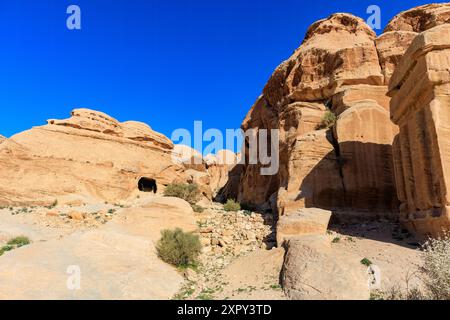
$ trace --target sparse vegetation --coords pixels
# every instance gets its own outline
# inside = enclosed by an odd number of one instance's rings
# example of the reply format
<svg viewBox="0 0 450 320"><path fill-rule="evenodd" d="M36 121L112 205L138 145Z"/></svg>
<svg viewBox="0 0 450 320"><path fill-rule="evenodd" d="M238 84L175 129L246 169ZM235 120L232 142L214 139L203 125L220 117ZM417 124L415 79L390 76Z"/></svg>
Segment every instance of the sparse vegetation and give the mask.
<svg viewBox="0 0 450 320"><path fill-rule="evenodd" d="M1 257L4 253L29 244L32 242L27 237L23 236L19 236L8 241L7 244L0 248L0 255Z"/></svg>
<svg viewBox="0 0 450 320"><path fill-rule="evenodd" d="M341 239L340 237L335 237L332 241L332 243L339 243Z"/></svg>
<svg viewBox="0 0 450 320"><path fill-rule="evenodd" d="M224 210L228 212L236 212L240 210L241 208L240 204L234 200L232 199L228 199L226 203L224 205Z"/></svg>
<svg viewBox="0 0 450 320"><path fill-rule="evenodd" d="M368 267L372 265L373 264L369 259L365 258L360 261L361 263L362 264Z"/></svg>
<svg viewBox="0 0 450 320"><path fill-rule="evenodd" d="M273 290L280 290L282 289L281 285L277 284L273 284L275 285L270 285L270 288Z"/></svg>
<svg viewBox="0 0 450 320"><path fill-rule="evenodd" d="M193 295L195 291L195 287L194 287L196 283L191 281L188 282L188 283L183 286L179 293L175 294L172 300L185 300L192 296Z"/></svg>
<svg viewBox="0 0 450 320"><path fill-rule="evenodd" d="M422 292L417 288L409 289L407 288L403 290L398 286L393 286L387 292L381 291L375 291L371 293L370 299L373 300L422 300L426 299Z"/></svg>
<svg viewBox="0 0 450 320"><path fill-rule="evenodd" d="M445 232L441 238L437 239L431 239L426 242L423 247L422 257L423 261L422 272L423 270L424 277L423 281L428 294L429 294L431 299L438 300L450 300L450 232Z"/></svg>
<svg viewBox="0 0 450 320"><path fill-rule="evenodd" d="M195 205L191 205L192 208L194 212L199 213L200 213L204 212L205 208L202 207L202 206L194 204Z"/></svg>
<svg viewBox="0 0 450 320"><path fill-rule="evenodd" d="M214 289L206 288L201 291L201 293L195 298L198 300L213 300L214 298L213 293L214 295L215 291Z"/></svg>
<svg viewBox="0 0 450 320"><path fill-rule="evenodd" d="M7 245L18 247L21 247L30 244L31 242L28 237L23 236L19 236L19 237L14 238L8 241Z"/></svg>
<svg viewBox="0 0 450 320"><path fill-rule="evenodd" d="M179 228L172 230L163 230L161 233L161 238L158 242L156 247L159 257L164 261L178 267L187 267L197 265L197 260L199 253L200 255L201 247L199 237L191 233L185 233Z"/></svg>
<svg viewBox="0 0 450 320"><path fill-rule="evenodd" d="M56 198L53 203L45 208L50 209L51 209L55 208L58 204L58 200Z"/></svg>
<svg viewBox="0 0 450 320"><path fill-rule="evenodd" d="M243 213L245 216L250 216L252 213L252 211L248 210L244 210Z"/></svg>
<svg viewBox="0 0 450 320"><path fill-rule="evenodd" d="M348 236L346 237L346 241L352 242L356 242L355 241L353 238L354 237Z"/></svg>
<svg viewBox="0 0 450 320"><path fill-rule="evenodd" d="M316 129L318 130L322 129L326 129L330 128L334 126L337 120L337 118L335 114L332 111L328 110L324 115L321 121L321 123L317 125Z"/></svg>
<svg viewBox="0 0 450 320"><path fill-rule="evenodd" d="M386 291L375 291L371 293L371 300L450 300L450 232L444 232L443 237L436 239L429 239L422 247L422 251L421 255L423 263L419 273L407 274L406 279L406 285L403 290L397 285L392 287ZM423 284L423 289L416 287L411 287L409 284L412 276L417 277Z"/></svg>
<svg viewBox="0 0 450 320"><path fill-rule="evenodd" d="M169 184L164 191L164 196L171 197L177 197L183 199L188 202L192 205L197 203L199 201L201 194L199 189L197 185L195 184L178 184L172 183L174 184Z"/></svg>

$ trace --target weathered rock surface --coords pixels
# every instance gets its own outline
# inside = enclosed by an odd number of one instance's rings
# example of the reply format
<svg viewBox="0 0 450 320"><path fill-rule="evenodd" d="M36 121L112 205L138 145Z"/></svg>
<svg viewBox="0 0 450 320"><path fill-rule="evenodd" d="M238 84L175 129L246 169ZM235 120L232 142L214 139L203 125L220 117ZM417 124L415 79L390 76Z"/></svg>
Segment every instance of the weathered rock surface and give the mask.
<svg viewBox="0 0 450 320"><path fill-rule="evenodd" d="M280 142L279 155L280 170L276 175L262 175L261 170L264 166L259 163L254 164L248 163L252 135L247 135L244 155L246 162L242 169L238 197L239 202L261 208L273 208L283 215L300 208L315 207L332 210L339 209L351 209L363 212L386 211L390 217L398 210L391 157L392 142L397 131L390 121L388 112L390 99L387 95L385 76L389 74L408 39L404 40L405 44L396 38L379 39L379 49L375 33L360 19L348 14L335 14L313 24L309 29L302 44L291 57L277 68L243 122L242 129L246 132L252 129L257 133L264 129L278 129ZM383 55L384 63L380 64L379 51ZM271 136L269 130L269 139L277 139ZM393 48L390 44L395 44L398 48ZM329 123L324 123L324 119L328 119Z"/></svg>
<svg viewBox="0 0 450 320"><path fill-rule="evenodd" d="M264 95L271 106L278 109L291 102L298 101L315 101L328 99L336 93L342 85L363 84L381 85L384 79L378 61L377 52L374 41L376 35L361 19L351 15L338 13L333 15L326 19L320 20L311 25L300 48L286 61L279 66L268 82L264 90Z"/></svg>
<svg viewBox="0 0 450 320"><path fill-rule="evenodd" d="M373 100L360 100L340 115L334 128L335 139L338 143L340 176L342 175L343 199L345 206L361 213L366 210L369 216L375 212L383 212L395 219L393 213L397 211L398 203L396 196L392 155L392 146L393 138L398 131L395 125L390 124L388 112Z"/></svg>
<svg viewBox="0 0 450 320"><path fill-rule="evenodd" d="M280 246L287 240L300 236L313 234L322 235L326 233L332 213L330 211L314 208L309 208L305 209L301 209L288 215L284 215L280 217L277 223L277 244Z"/></svg>
<svg viewBox="0 0 450 320"><path fill-rule="evenodd" d="M1 143L7 139L3 136L1 135L0 135L0 143Z"/></svg>
<svg viewBox="0 0 450 320"><path fill-rule="evenodd" d="M433 4L429 4L417 7L411 9L400 13L391 20L384 30L385 32L394 31L409 31L419 33L439 25L445 24L450 22L450 3L435 3Z"/></svg>
<svg viewBox="0 0 450 320"><path fill-rule="evenodd" d="M167 184L182 174L183 168L172 162L170 153L173 145L170 140L141 123L133 122L120 123L114 119L100 112L84 109L77 109L72 112L72 117L65 120L49 120L47 125L36 127L15 135L0 145L0 204L6 205L17 204L51 204L57 199L61 201L66 197L74 195L85 201L98 200L115 201L128 198L138 193L137 182L140 177L148 176L156 179L158 184Z"/></svg>
<svg viewBox="0 0 450 320"><path fill-rule="evenodd" d="M34 242L30 245L14 250L3 255L0 260L0 299L162 299L170 299L179 289L183 281L182 276L172 267L164 263L157 257L154 245L159 238L161 229L180 227L186 231L193 231L197 228L190 204L175 198L155 198L144 208L131 208L122 210L111 222L97 229L76 232L61 239L55 239L44 242ZM80 290L67 285L78 283L71 280L78 269L80 273Z"/></svg>
<svg viewBox="0 0 450 320"><path fill-rule="evenodd" d="M240 154L236 154L229 150L219 150L216 155L210 154L203 157L201 153L191 147L184 145L175 145L172 154L174 162L182 165L185 170L185 174L180 177L177 182L187 181L189 183L194 183L198 185L204 196L210 200L216 197L219 192L223 192L222 190L229 180L231 171L240 161Z"/></svg>
<svg viewBox="0 0 450 320"><path fill-rule="evenodd" d="M401 204L401 209L400 219L410 230L421 236L431 235L436 236L444 229L450 229L450 196L448 192L450 185L450 146L448 142L450 115L449 109L450 101L450 25L445 24L430 29L418 35L410 46L393 75L389 87L391 97L391 118L400 128L400 132L396 139L394 146L394 155L396 179L398 194ZM444 6L433 13L441 12L448 7ZM441 20L436 18L435 24Z"/></svg>
<svg viewBox="0 0 450 320"><path fill-rule="evenodd" d="M340 115L340 114L360 101L371 100L375 101L379 105L388 111L389 109L390 98L386 94L387 90L387 86L359 85L354 85L350 86L342 87L342 91L333 96L332 101L332 110L336 115Z"/></svg>
<svg viewBox="0 0 450 320"><path fill-rule="evenodd" d="M339 165L337 160L337 156L333 148L332 141L332 132L324 130L319 130L299 136L289 156L287 171L289 175L286 179L286 186L281 185L278 195L278 207L280 215L289 214L289 212L294 212L301 208L309 208L313 207L330 208L339 207L344 205L342 194L343 194L343 187L339 171Z"/></svg>
<svg viewBox="0 0 450 320"><path fill-rule="evenodd" d="M300 237L290 240L286 244L286 254L281 277L283 288L289 298L297 300L368 300L370 295L366 267L362 266L358 257L349 253L344 254L341 252L338 254L334 251L326 237L318 235Z"/></svg>
<svg viewBox="0 0 450 320"><path fill-rule="evenodd" d="M379 59L383 74L385 78L385 84L388 85L391 77L395 69L406 50L409 46L417 34L416 32L408 31L403 31L400 30L396 31L392 31L386 32L379 36L376 40L376 45L378 53ZM388 104L390 99L387 99ZM385 96L386 91L385 90L384 95Z"/></svg>

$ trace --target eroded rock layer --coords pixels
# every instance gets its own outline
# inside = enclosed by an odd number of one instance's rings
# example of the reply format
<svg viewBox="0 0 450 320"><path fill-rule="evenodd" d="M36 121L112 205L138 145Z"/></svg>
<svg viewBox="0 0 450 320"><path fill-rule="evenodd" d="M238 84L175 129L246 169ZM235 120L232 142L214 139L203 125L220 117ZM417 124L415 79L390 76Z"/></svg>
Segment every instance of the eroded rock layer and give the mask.
<svg viewBox="0 0 450 320"><path fill-rule="evenodd" d="M72 117L65 120L49 120L47 125L36 127L18 134L0 144L0 205L50 204L57 200L71 199L77 197L87 201L92 200L114 201L125 199L138 192L136 183L141 176L148 176L156 179L158 184L166 184L171 182L182 174L184 168L173 163L171 158L172 142L164 136L154 131L145 124L137 122L126 122L122 123L103 113L86 109L77 109L72 112Z"/></svg>
<svg viewBox="0 0 450 320"><path fill-rule="evenodd" d="M289 59L282 63L275 71L264 88L263 92L249 112L242 125L243 130L279 129L279 171L274 175L261 175L261 168L265 167L261 163L249 164L250 142L247 136L244 155L247 161L243 166L237 198L242 203L264 209L271 208L281 215L288 215L308 206L339 211L360 211L364 219L383 214L392 217L398 209L393 170L392 151L392 142L397 130L389 118L389 99L386 85L399 58L403 54L415 32L410 32L405 35L394 35L376 38L376 34L361 19L351 15L339 13L314 23L309 29L302 44ZM276 139L268 131L269 140Z"/></svg>
<svg viewBox="0 0 450 320"><path fill-rule="evenodd" d="M401 204L401 221L412 231L422 236L430 235L436 236L444 229L450 228L450 196L448 190L450 186L450 146L448 142L450 117L450 25L444 24L430 29L417 36L407 51L393 75L389 86L391 98L391 116L394 123L398 124L401 130L394 143L394 154L396 179L398 194Z"/></svg>

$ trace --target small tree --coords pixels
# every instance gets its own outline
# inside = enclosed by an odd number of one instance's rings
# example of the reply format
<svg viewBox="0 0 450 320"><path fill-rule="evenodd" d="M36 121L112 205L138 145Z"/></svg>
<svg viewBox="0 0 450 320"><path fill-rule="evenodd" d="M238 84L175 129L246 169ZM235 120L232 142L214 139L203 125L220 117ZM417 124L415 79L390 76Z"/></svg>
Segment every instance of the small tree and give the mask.
<svg viewBox="0 0 450 320"><path fill-rule="evenodd" d="M198 236L191 233L185 233L179 227L174 230L163 230L161 233L161 238L158 242L156 247L158 255L163 261L178 267L187 267L196 265L198 256L201 250L201 244Z"/></svg>

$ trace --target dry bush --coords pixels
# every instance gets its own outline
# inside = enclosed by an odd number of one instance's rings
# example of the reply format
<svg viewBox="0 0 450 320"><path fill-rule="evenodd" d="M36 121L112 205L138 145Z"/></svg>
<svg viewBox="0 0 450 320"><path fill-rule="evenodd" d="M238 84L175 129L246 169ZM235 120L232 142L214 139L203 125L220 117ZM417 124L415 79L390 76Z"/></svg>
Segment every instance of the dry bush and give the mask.
<svg viewBox="0 0 450 320"><path fill-rule="evenodd" d="M242 209L239 203L232 199L228 199L226 203L224 205L224 210L228 212L236 212Z"/></svg>
<svg viewBox="0 0 450 320"><path fill-rule="evenodd" d="M430 239L423 245L421 254L422 262L420 273L406 274L406 288L402 289L398 286L394 286L386 291L378 291L372 292L371 299L378 300L450 300L450 232L443 232L443 235L437 239ZM423 290L416 287L412 288L408 285L412 277L417 277L423 284Z"/></svg>
<svg viewBox="0 0 450 320"><path fill-rule="evenodd" d="M197 258L201 250L201 244L198 236L191 233L185 233L179 228L172 230L163 230L161 233L161 238L158 242L156 247L159 257L164 261L178 267L184 267L195 266L197 263Z"/></svg>
<svg viewBox="0 0 450 320"><path fill-rule="evenodd" d="M164 195L170 197L177 197L182 199L188 202L192 205L199 201L201 194L199 189L197 185L195 184L179 184L174 183L167 185L167 186L164 191Z"/></svg>
<svg viewBox="0 0 450 320"><path fill-rule="evenodd" d="M424 278L423 281L428 294L431 299L440 300L450 300L450 232L443 232L443 235L437 239L429 239L424 245L422 255L423 265L422 270L424 274Z"/></svg>

